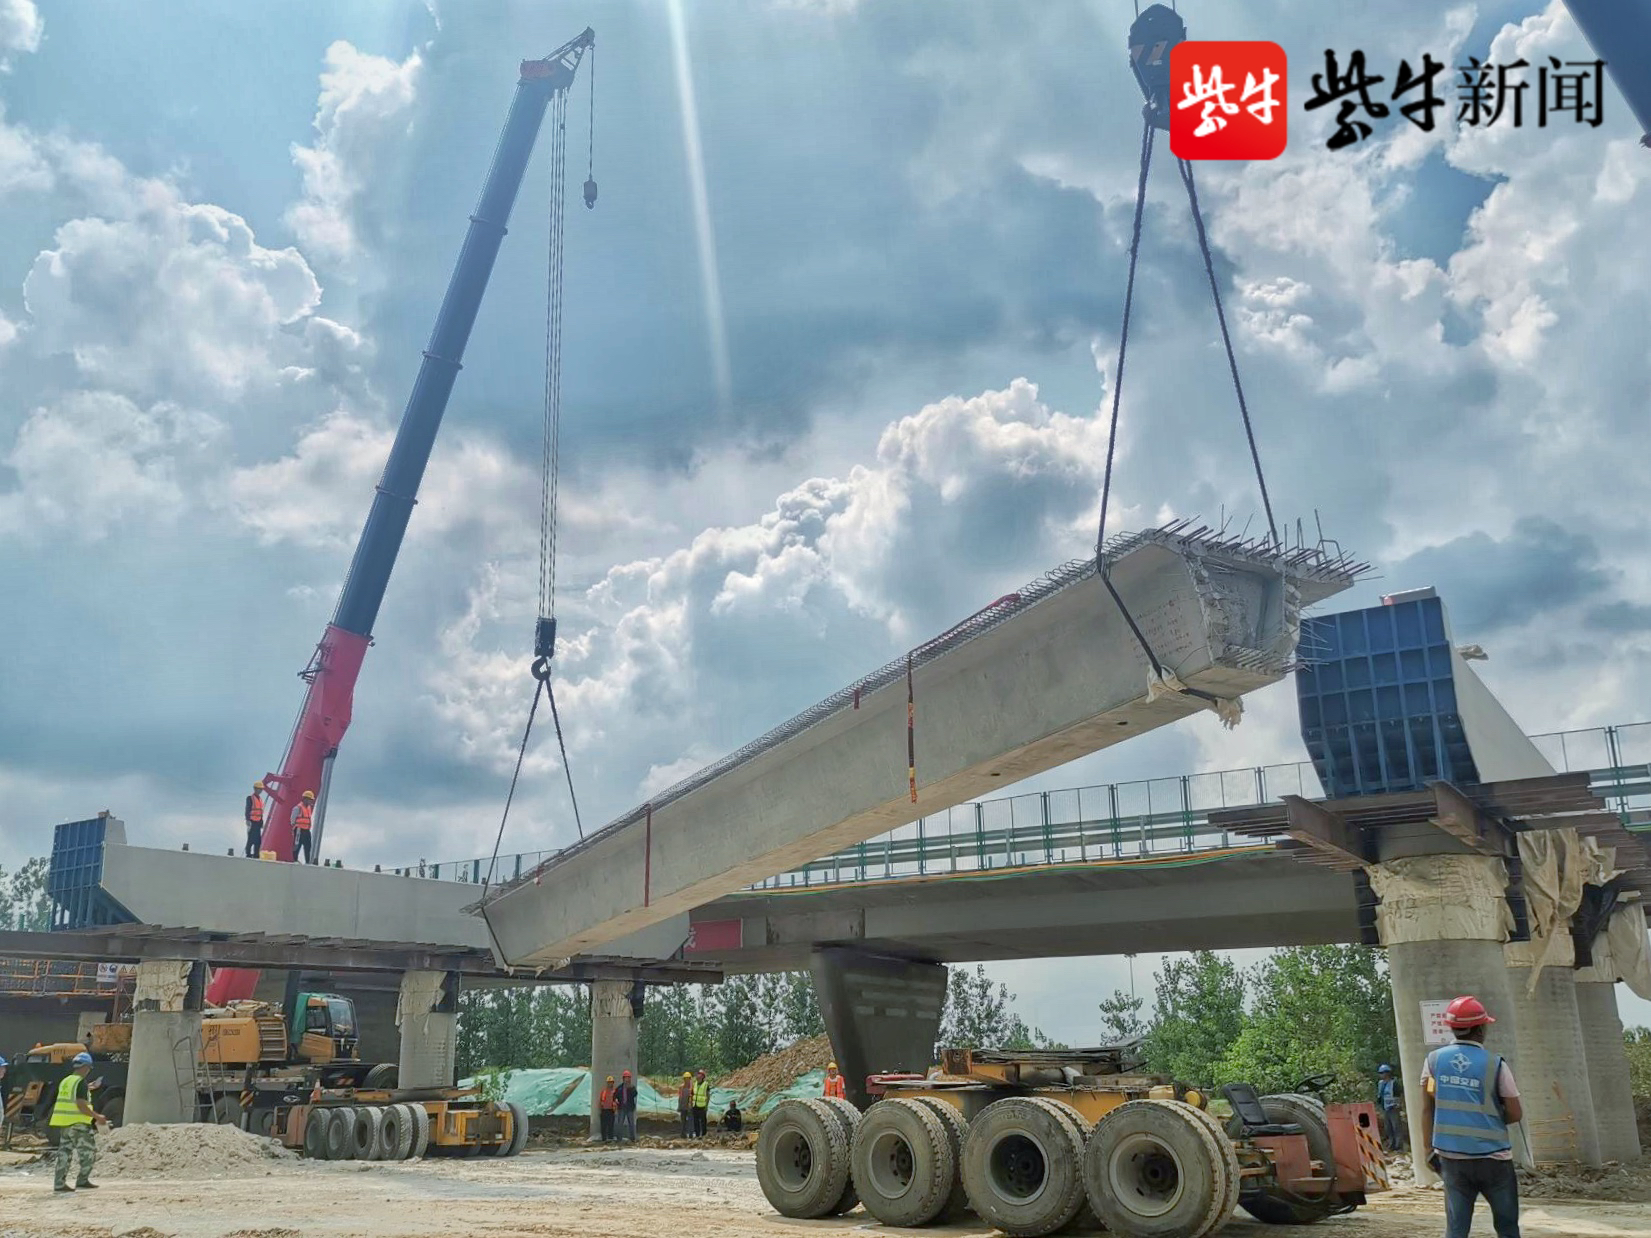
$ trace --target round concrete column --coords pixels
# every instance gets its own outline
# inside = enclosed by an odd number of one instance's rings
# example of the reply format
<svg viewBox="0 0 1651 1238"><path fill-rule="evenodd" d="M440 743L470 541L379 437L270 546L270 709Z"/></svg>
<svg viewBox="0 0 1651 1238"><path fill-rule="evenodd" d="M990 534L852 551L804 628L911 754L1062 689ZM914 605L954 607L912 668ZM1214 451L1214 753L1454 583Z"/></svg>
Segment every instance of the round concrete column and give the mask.
<svg viewBox="0 0 1651 1238"><path fill-rule="evenodd" d="M607 1076L621 1077L624 1070L632 1070L634 1079L637 1070L638 1028L631 1004L632 981L595 981L591 987L592 1025L590 1137L597 1138L600 1134L599 1099Z"/></svg>
<svg viewBox="0 0 1651 1238"><path fill-rule="evenodd" d="M1545 1162L1579 1162L1588 1166L1601 1163L1593 1097L1579 1018L1571 950L1564 951L1565 963L1541 967L1532 983L1532 967L1523 964L1542 943L1510 943L1506 948L1516 1021L1517 1052L1511 1060L1520 1083L1526 1133L1534 1159Z"/></svg>
<svg viewBox="0 0 1651 1238"><path fill-rule="evenodd" d="M1630 1076L1614 983L1582 979L1586 972L1578 972L1575 993L1582 1043L1594 1107L1600 1155L1603 1160L1632 1161L1642 1154L1630 1085Z"/></svg>
<svg viewBox="0 0 1651 1238"><path fill-rule="evenodd" d="M1410 1140L1418 1183L1425 1186L1438 1180L1424 1162L1420 1077L1430 1048L1423 1009L1465 994L1477 996L1498 1021L1489 1028L1486 1044L1492 1052L1512 1058L1516 1065L1516 1012L1502 946L1512 921L1505 902L1506 868L1494 857L1462 855L1409 857L1369 866L1370 881L1379 898L1378 928L1388 953Z"/></svg>

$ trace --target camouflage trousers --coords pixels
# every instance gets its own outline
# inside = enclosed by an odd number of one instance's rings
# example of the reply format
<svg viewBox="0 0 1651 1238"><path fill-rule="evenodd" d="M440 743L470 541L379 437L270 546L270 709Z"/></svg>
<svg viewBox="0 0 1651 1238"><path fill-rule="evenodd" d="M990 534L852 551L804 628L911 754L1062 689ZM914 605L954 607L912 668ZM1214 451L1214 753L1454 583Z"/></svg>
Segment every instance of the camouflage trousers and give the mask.
<svg viewBox="0 0 1651 1238"><path fill-rule="evenodd" d="M74 1125L60 1128L60 1140L56 1150L54 1185L60 1188L66 1186L71 1157L78 1156L79 1172L76 1185L88 1182L96 1160L96 1150L93 1126L88 1123Z"/></svg>

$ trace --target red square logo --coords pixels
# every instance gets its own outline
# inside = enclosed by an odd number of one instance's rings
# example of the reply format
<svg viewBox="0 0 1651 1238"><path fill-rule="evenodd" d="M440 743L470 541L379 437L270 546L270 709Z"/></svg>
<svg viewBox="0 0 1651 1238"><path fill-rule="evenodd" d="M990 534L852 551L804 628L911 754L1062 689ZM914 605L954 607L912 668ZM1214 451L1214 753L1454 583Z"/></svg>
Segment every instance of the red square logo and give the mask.
<svg viewBox="0 0 1651 1238"><path fill-rule="evenodd" d="M1276 43L1264 41L1184 41L1171 48L1170 143L1173 155L1185 160L1266 160L1278 157L1287 147L1287 53Z"/></svg>

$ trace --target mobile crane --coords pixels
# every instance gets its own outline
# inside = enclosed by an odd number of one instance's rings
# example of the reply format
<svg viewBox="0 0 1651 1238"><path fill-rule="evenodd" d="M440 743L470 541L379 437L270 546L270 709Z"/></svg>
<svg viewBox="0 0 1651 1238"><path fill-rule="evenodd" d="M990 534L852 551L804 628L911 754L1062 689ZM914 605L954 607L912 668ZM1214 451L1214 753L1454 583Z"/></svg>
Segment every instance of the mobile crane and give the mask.
<svg viewBox="0 0 1651 1238"><path fill-rule="evenodd" d="M551 232L551 316L559 326L566 104L580 61L594 49L595 33L590 27L545 57L521 62L516 93L429 340L334 613L303 672L305 698L279 771L263 777L270 796L261 847L282 862L295 858L291 813L306 791L314 794L312 863L317 862L332 764L351 718L355 685L424 474L528 161L547 109L553 113ZM217 969L210 983L207 999L215 1005L252 997L259 973L243 969ZM554 640L554 623L541 618L538 654L548 659ZM559 369L559 331L547 367L547 387ZM586 206L595 206L597 187L592 174L583 185ZM553 412L554 392L547 395L547 422Z"/></svg>

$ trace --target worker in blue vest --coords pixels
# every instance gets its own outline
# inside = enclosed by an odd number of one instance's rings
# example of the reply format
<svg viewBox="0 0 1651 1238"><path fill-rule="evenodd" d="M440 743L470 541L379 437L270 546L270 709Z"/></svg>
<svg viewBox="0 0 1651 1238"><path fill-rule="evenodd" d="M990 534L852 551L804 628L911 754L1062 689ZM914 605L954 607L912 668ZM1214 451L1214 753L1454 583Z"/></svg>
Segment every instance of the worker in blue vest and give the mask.
<svg viewBox="0 0 1651 1238"><path fill-rule="evenodd" d="M1398 1152L1403 1150L1403 1131L1396 1082L1391 1065L1384 1063L1379 1066L1376 1094L1379 1109L1383 1138L1388 1151Z"/></svg>
<svg viewBox="0 0 1651 1238"><path fill-rule="evenodd" d="M72 1070L59 1084L48 1125L57 1130L59 1141L55 1157L54 1191L65 1192L75 1189L94 1189L96 1185L89 1180L96 1158L93 1125L105 1125L108 1119L94 1111L89 1101L86 1083L94 1062L88 1052L80 1052L71 1061ZM67 1178L71 1157L78 1159L78 1176L74 1189L68 1185Z"/></svg>
<svg viewBox="0 0 1651 1238"><path fill-rule="evenodd" d="M1476 1199L1482 1195L1490 1207L1496 1238L1519 1238L1517 1179L1512 1157L1509 1126L1522 1120L1522 1105L1513 1073L1506 1060L1484 1048L1486 1029L1495 1020L1475 996L1461 996L1449 1002L1444 1019L1455 1041L1428 1054L1422 1075L1422 1127L1430 1165L1444 1182L1447 1238L1468 1238Z"/></svg>

